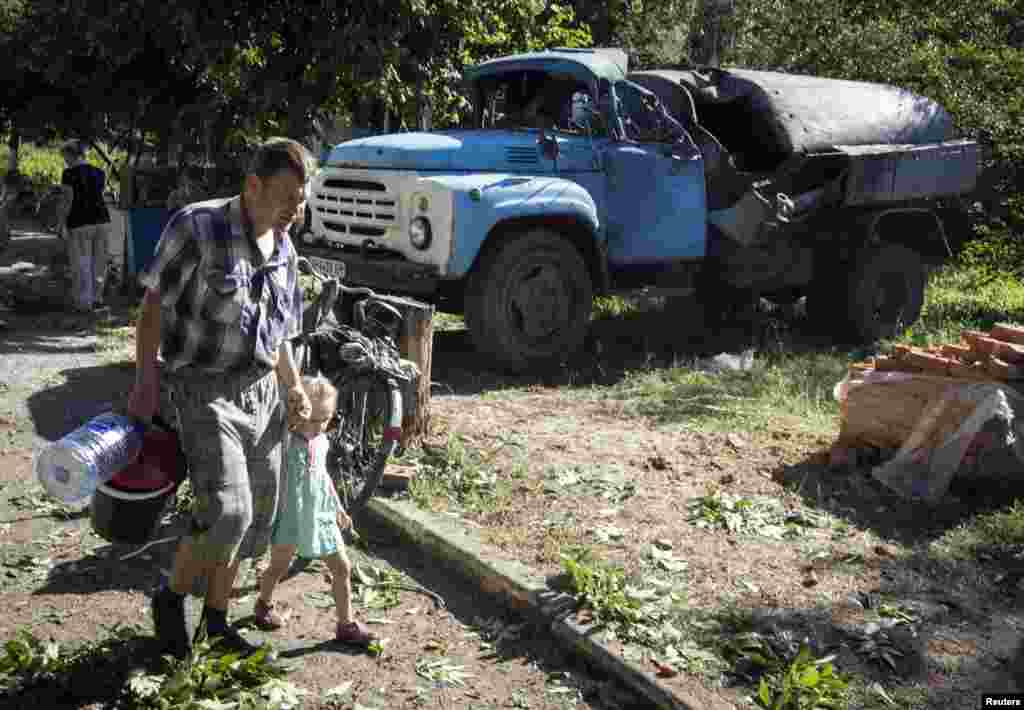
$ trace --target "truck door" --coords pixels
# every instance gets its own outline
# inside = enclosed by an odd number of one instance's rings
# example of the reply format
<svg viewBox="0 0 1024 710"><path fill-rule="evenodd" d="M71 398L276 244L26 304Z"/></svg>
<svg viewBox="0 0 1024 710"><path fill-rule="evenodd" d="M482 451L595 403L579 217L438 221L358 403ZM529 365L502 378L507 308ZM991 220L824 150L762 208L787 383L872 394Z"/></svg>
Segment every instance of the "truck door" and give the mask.
<svg viewBox="0 0 1024 710"><path fill-rule="evenodd" d="M570 105L566 107L564 118L558 122L553 135L558 144L556 171L559 176L572 180L585 188L597 203L599 220L604 224L606 207L605 194L607 186L601 157L609 142L607 126L596 111L588 90L581 85L579 90L572 95Z"/></svg>
<svg viewBox="0 0 1024 710"><path fill-rule="evenodd" d="M605 221L611 266L617 270L646 266L663 265L671 261L705 257L706 229L706 209L704 171L700 152L683 127L665 112L654 94L631 82L619 80L614 86L616 132L623 137L603 146L601 161L606 183L605 202Z"/></svg>

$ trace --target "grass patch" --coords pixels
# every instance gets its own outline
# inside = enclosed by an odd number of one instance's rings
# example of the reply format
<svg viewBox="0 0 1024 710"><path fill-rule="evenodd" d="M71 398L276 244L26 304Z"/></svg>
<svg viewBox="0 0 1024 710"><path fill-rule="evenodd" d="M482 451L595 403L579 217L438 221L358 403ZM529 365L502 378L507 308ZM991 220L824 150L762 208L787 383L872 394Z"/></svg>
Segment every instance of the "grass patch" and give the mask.
<svg viewBox="0 0 1024 710"><path fill-rule="evenodd" d="M687 562L676 556L670 544L662 542L648 546L641 558L641 573L628 576L622 568L597 558L588 546L575 546L564 548L561 555L566 589L575 596L580 605L582 620L593 622L607 639L619 639L623 646L623 656L642 665L656 664L660 673L671 675L680 672L706 675L710 680L729 667L720 651L723 622L709 614L688 608L685 578Z"/></svg>
<svg viewBox="0 0 1024 710"><path fill-rule="evenodd" d="M509 480L520 475L520 465L515 462L507 468L495 462L496 454L507 445L522 447L517 442L499 441L496 446L483 450L469 446L460 434L450 434L441 446L427 443L420 448L406 453L399 463L416 466L416 474L409 485L409 495L418 507L433 511L446 510L486 513L498 508L502 500L509 497L511 490Z"/></svg>
<svg viewBox="0 0 1024 710"><path fill-rule="evenodd" d="M626 413L650 417L662 424L685 424L688 428L711 431L760 430L783 426L813 433L835 433L838 406L831 395L835 384L845 376L850 358L843 353L782 353L757 361L751 370L715 374L686 367L630 373L621 384L608 391L607 396L624 402Z"/></svg>
<svg viewBox="0 0 1024 710"><path fill-rule="evenodd" d="M135 357L135 342L136 328L133 317L131 321L126 324L112 322L108 320L99 321L96 325L97 342L96 347L97 351L103 354L105 359L109 361L133 361Z"/></svg>
<svg viewBox="0 0 1024 710"><path fill-rule="evenodd" d="M802 645L795 658L776 664L761 678L755 700L755 705L766 710L800 710L818 708L838 708L846 705L848 681L834 669L830 657L820 659L813 657L807 645Z"/></svg>
<svg viewBox="0 0 1024 710"><path fill-rule="evenodd" d="M268 646L243 659L239 654L218 652L215 645L203 641L196 645L190 658L180 661L171 661L165 674L138 674L129 681L126 694L132 707L140 709L175 707L227 707L290 708L299 706L301 698L310 693L283 680L288 669L274 661Z"/></svg>
<svg viewBox="0 0 1024 710"><path fill-rule="evenodd" d="M0 697L17 698L25 705L35 700L41 707L54 707L59 697L62 705L73 699L90 704L99 699L105 699L104 706L130 707L138 710L175 707L244 707L271 709L297 706L298 698L309 694L282 679L289 670L271 658L268 647L247 658L219 652L207 642L197 644L191 657L181 661L147 658L144 648L151 640L136 627L120 625L106 629L107 637L75 646L40 639L23 629L0 647ZM160 673L152 673L156 665L162 666Z"/></svg>
<svg viewBox="0 0 1024 710"><path fill-rule="evenodd" d="M982 514L948 532L933 544L940 552L944 552L955 559L966 560L976 559L979 549L996 547L1013 548L1024 546L1024 500L1015 500L1012 504L1003 510Z"/></svg>
<svg viewBox="0 0 1024 710"><path fill-rule="evenodd" d="M851 706L867 710L892 710L896 708L903 710L924 710L929 707L929 694L927 689L917 685L886 688L876 682L867 683L861 679L857 679L850 684L849 702Z"/></svg>
<svg viewBox="0 0 1024 710"><path fill-rule="evenodd" d="M917 345L927 345L946 342L958 342L963 329L987 330L998 321L1024 322L1024 285L1017 276L1009 273L999 273L983 267L952 264L935 273L929 283L921 318L899 338L899 342Z"/></svg>
<svg viewBox="0 0 1024 710"><path fill-rule="evenodd" d="M828 522L820 517L807 514L789 513L780 499L769 496L746 497L722 492L712 483L706 495L693 498L688 503L690 523L699 528L724 530L732 534L765 537L778 540L799 537L806 527L826 526Z"/></svg>
<svg viewBox="0 0 1024 710"><path fill-rule="evenodd" d="M645 369L627 373L621 383L604 391L602 396L623 402L624 415L642 415L663 424L683 424L690 429L708 431L760 430L781 427L817 434L834 435L839 407L832 397L833 386L845 376L850 361L864 358L864 351L810 350L786 339L769 352L758 353L752 370L710 373L698 369L695 362L680 362L674 367ZM1024 322L1024 286L1014 274L977 265L955 262L935 272L928 284L922 318L892 341L879 344L882 352L897 343L921 345L958 341L963 329L986 329L1001 321ZM636 309L620 297L595 300L595 318L625 318Z"/></svg>
<svg viewBox="0 0 1024 710"><path fill-rule="evenodd" d="M459 331L465 329L465 325L464 318L460 315L436 311L433 318L433 326L435 331Z"/></svg>
<svg viewBox="0 0 1024 710"><path fill-rule="evenodd" d="M635 304L617 295L598 296L593 300L592 320L601 320L626 319L632 316L638 315L641 311Z"/></svg>

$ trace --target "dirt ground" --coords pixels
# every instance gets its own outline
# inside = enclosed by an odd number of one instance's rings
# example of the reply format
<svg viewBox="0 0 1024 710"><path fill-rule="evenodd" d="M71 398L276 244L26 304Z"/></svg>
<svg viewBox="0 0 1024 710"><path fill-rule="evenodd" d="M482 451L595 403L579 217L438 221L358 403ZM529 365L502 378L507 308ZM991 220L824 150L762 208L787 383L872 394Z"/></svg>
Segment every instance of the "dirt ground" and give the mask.
<svg viewBox="0 0 1024 710"><path fill-rule="evenodd" d="M92 531L88 510L69 510L45 498L32 473L32 452L124 398L133 376L132 365L118 359L96 338L97 322L67 316L51 306L66 286L59 281L44 290L52 299L28 301L8 289L14 263L60 264L60 243L27 224L17 224L11 248L0 257L0 393L0 609L0 644L22 631L72 647L111 638L107 646L92 649L71 674L0 702L5 707L113 708L130 673L160 671L160 662L153 652L149 597L171 565L172 544L161 544L130 560L118 560L138 548L107 543ZM385 640L380 656L349 650L332 642L335 617L326 570L321 564L296 564L278 593L289 619L287 629L271 634L249 632L272 643L281 660L295 667L286 679L309 693L300 707L317 707L614 708L636 706L637 699L608 678L597 677L558 651L548 636L511 617L408 551L364 529L365 548L354 548L350 554L370 577L399 582L406 590L355 585L356 613ZM257 570L243 567L233 618L244 625L253 605ZM134 294L121 294L103 326L128 324ZM156 536L177 535L184 523L170 514ZM193 598L189 611L194 626L199 609ZM323 699L331 688L340 695L333 703Z"/></svg>
<svg viewBox="0 0 1024 710"><path fill-rule="evenodd" d="M1008 688L1001 675L1020 633L1023 569L1005 557L953 562L936 556L927 544L960 523L977 503L952 496L933 509L921 510L888 494L868 476L869 469L830 470L826 454L835 434L808 435L781 420L765 430L704 433L689 430L685 421L655 422L626 411L622 402L603 396L600 385L615 384L630 367L656 367L681 349L693 354L726 348L698 334L678 336L678 323L635 320L598 333L571 367L545 375L508 377L482 369L461 331L438 332L434 343L433 447L442 447L452 434L483 453L509 493L485 510L458 510L438 499L433 506L478 527L491 555L522 561L558 584L563 580L562 552L584 546L599 558L622 565L638 586L655 577L668 581L694 619L744 619L749 628L809 638L816 651L836 653L839 669L897 699L894 705L868 693L854 707L964 708L977 706L981 691ZM374 542L365 564L399 571L447 600L447 610L436 608L428 595L402 590L397 606L384 610L360 607L361 617L380 617L375 629L390 640L382 658L346 653L325 642L333 625L322 568L307 568L283 584L282 598L294 612L289 630L279 641L283 656L300 662L289 680L318 694L351 679L352 702L377 707L622 707L636 702L556 652L549 639L512 619L486 620L499 615L424 560L409 559L407 551ZM90 365L83 362L0 385L0 599L0 640L23 628L63 641L87 641L113 620L138 626L143 640L149 632L148 596L168 562L168 545L126 563L114 563L109 547L90 532L87 516L64 520L35 495L30 471L32 442L55 437L72 401L102 402L127 389L131 369L97 359ZM747 680L703 662L696 621L676 643L677 658L656 657L627 639L609 638L609 644L652 668L669 666L662 681L713 708L741 704ZM699 527L693 502L728 499L777 500L758 529ZM0 358L42 337L39 317L7 313L8 331L0 335ZM892 665L863 651L860 633L888 618ZM101 706L124 676L124 668L111 668L107 679L66 707ZM440 669L462 666L464 687L437 680ZM241 614L251 599L252 572L239 592ZM74 325L51 331L54 338L77 337ZM416 673L416 667L435 668L433 682ZM31 695L23 703L38 705L46 696Z"/></svg>

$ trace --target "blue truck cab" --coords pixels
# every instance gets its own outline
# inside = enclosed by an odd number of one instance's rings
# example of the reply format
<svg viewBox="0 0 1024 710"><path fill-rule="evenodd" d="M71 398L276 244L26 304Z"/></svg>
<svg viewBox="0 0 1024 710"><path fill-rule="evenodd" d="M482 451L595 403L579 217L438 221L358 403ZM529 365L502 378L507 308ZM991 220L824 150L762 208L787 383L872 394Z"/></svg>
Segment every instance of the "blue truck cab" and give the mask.
<svg viewBox="0 0 1024 710"><path fill-rule="evenodd" d="M921 242L944 240L943 223L929 201L971 189L978 169L975 143L950 140L951 122L941 107L892 87L742 70L628 72L626 54L612 49L560 49L493 59L466 71L471 111L457 130L376 135L336 145L313 180L310 192L310 223L299 248L322 269L343 261L349 281L434 302L443 310L464 313L473 343L496 363L515 370L563 357L583 343L595 294L653 284L687 288L702 282L745 293L797 298L827 284L834 311L836 275L860 268L861 283L851 285L849 303L838 307L844 318L870 338L918 316L925 271L917 250L878 252L890 233L904 242L910 225ZM835 97L845 95L858 106L870 98L877 110L835 111ZM897 257L898 284L883 266Z"/></svg>

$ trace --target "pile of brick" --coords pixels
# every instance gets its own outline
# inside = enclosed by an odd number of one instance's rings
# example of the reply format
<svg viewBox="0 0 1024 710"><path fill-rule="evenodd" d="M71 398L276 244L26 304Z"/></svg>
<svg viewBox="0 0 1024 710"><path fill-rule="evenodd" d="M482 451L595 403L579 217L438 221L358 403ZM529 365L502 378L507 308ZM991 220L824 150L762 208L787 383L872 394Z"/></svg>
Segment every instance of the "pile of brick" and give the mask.
<svg viewBox="0 0 1024 710"><path fill-rule="evenodd" d="M962 331L960 343L923 348L898 345L891 354L852 364L846 381L840 385L840 434L832 450L832 462L836 465L868 460L875 463L886 460L899 448L906 445L925 450L939 445L957 431L976 406L975 400L961 395L964 385L985 384L1024 389L1024 326L999 323L987 333L969 330Z"/></svg>
<svg viewBox="0 0 1024 710"><path fill-rule="evenodd" d="M923 348L896 346L891 356L877 357L868 363L856 363L851 368L851 373L868 369L924 373L931 375L970 379L1010 381L1024 379L1024 327L1008 324L997 324L987 333L971 330L962 331L960 343Z"/></svg>

